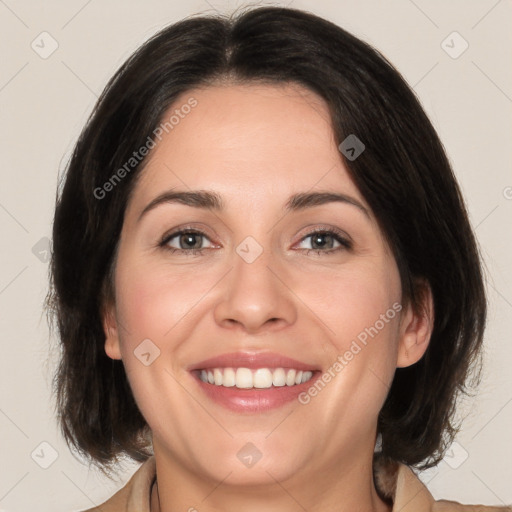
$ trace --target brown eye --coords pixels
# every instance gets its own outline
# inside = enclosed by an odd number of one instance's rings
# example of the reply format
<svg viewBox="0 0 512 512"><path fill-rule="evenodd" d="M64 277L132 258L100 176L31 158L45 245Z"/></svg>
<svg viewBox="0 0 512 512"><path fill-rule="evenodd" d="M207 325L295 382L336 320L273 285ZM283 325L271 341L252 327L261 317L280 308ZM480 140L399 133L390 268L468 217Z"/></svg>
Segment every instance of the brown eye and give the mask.
<svg viewBox="0 0 512 512"><path fill-rule="evenodd" d="M178 242L182 249L200 249L202 245L202 241L201 237L202 235L195 233L186 233L179 235Z"/></svg>
<svg viewBox="0 0 512 512"><path fill-rule="evenodd" d="M314 250L319 254L321 253L328 254L337 252L344 249L350 249L352 246L348 240L340 234L333 231L325 230L317 230L305 236L301 241L298 248L308 251ZM311 241L307 244L305 241L309 239ZM309 245L308 247L303 245Z"/></svg>
<svg viewBox="0 0 512 512"><path fill-rule="evenodd" d="M160 245L160 246L173 252L189 253L194 254L201 253L204 249L209 248L204 246L204 241L210 239L203 233L198 231L186 230L175 232L165 236Z"/></svg>
<svg viewBox="0 0 512 512"><path fill-rule="evenodd" d="M333 246L336 241L333 235L328 233L316 233L310 236L311 238L311 244L313 249L333 248Z"/></svg>

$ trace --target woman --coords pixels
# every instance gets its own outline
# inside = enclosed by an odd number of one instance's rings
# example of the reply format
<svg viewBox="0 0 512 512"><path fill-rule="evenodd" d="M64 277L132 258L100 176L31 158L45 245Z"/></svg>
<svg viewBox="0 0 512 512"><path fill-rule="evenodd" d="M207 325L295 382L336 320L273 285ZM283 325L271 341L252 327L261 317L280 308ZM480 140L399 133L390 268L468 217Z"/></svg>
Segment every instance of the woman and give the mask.
<svg viewBox="0 0 512 512"><path fill-rule="evenodd" d="M416 99L399 74L378 52L333 24L300 10L266 7L247 11L235 17L193 17L169 27L144 44L110 80L75 148L58 202L54 221L51 304L56 315L63 353L56 384L61 427L69 444L108 471L124 453L143 464L125 487L99 508L103 511L314 510L353 511L506 510L498 507L473 507L435 500L411 469L437 465L457 432L453 420L455 401L478 361L487 311L479 256L462 197L438 137Z"/></svg>

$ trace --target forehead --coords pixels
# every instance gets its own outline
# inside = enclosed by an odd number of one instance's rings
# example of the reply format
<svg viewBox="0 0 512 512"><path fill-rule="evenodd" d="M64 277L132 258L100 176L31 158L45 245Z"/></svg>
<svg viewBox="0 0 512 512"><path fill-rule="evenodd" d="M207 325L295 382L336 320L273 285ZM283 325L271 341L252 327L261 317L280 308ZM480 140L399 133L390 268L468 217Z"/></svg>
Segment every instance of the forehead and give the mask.
<svg viewBox="0 0 512 512"><path fill-rule="evenodd" d="M203 188L214 189L229 200L243 192L246 198L251 197L252 203L317 188L335 190L350 194L364 201L344 166L332 128L330 113L325 101L313 92L297 84L264 85L260 84L219 85L189 90L182 94L167 111L160 126L161 140L155 139L156 145L150 153L134 194L135 201L147 201L166 188L198 189ZM172 123L163 124L172 118Z"/></svg>

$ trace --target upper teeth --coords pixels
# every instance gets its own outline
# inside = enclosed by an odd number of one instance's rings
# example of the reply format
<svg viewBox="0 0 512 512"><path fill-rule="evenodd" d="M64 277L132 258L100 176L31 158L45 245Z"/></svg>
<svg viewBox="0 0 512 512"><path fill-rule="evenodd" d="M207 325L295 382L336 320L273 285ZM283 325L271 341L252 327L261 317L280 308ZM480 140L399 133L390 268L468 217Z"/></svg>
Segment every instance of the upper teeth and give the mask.
<svg viewBox="0 0 512 512"><path fill-rule="evenodd" d="M213 368L215 369L201 370L200 375L201 380L218 386L231 387L235 386L242 389L259 388L270 388L272 385L278 387L287 385L287 387L306 382L312 378L313 372L290 369L286 370L282 368L271 369L267 368L252 369L246 368Z"/></svg>

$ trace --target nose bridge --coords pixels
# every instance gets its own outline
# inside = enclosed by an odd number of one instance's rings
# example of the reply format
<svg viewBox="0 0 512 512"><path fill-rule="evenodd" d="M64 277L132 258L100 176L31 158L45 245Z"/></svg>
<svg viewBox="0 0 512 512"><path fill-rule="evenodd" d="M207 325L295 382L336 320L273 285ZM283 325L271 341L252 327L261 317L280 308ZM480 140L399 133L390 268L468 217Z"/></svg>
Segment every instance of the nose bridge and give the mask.
<svg viewBox="0 0 512 512"><path fill-rule="evenodd" d="M223 298L216 308L215 315L217 322L226 326L235 324L243 327L248 331L254 332L272 325L291 323L295 321L296 313L291 294L279 279L275 275L273 267L278 266L272 257L272 253L269 247L264 247L254 238L249 236L242 240L235 249L232 260L233 266L228 278L225 282L226 289Z"/></svg>

